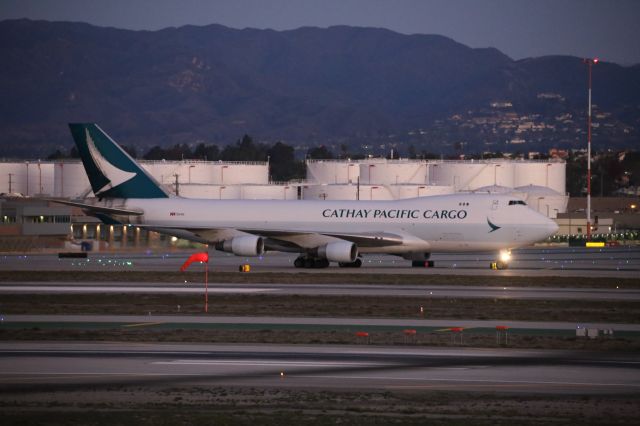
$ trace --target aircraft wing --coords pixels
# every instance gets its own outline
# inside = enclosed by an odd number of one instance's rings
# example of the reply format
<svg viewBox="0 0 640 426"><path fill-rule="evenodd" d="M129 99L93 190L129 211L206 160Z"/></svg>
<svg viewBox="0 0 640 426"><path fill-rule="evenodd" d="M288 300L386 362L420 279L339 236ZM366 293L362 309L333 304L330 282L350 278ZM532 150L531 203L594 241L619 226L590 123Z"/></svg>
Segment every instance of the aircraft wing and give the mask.
<svg viewBox="0 0 640 426"><path fill-rule="evenodd" d="M383 247L400 245L404 242L402 236L390 233L383 232L375 233L336 233L289 231L267 230L243 230L243 232L266 237L276 240L290 241L299 239L302 237L316 236L321 237L323 236L352 242L361 247Z"/></svg>
<svg viewBox="0 0 640 426"><path fill-rule="evenodd" d="M383 247L403 245L403 236L386 232L372 233L324 233L308 231L273 230L222 228L191 228L179 229L171 227L162 227L151 225L135 225L150 230L168 234L198 242L207 243L215 243L239 236L250 234L262 237L266 239L267 246L273 245L278 247L301 248L314 248L338 240L353 242L359 247Z"/></svg>

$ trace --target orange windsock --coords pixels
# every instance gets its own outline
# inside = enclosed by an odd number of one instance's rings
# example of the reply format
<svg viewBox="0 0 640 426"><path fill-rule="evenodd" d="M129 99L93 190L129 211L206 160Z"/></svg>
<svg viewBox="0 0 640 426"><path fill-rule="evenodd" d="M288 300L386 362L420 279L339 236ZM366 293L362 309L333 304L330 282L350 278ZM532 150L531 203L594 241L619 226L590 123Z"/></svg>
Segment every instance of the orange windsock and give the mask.
<svg viewBox="0 0 640 426"><path fill-rule="evenodd" d="M207 252L202 252L198 253L195 253L188 258L184 263L180 269L181 272L183 272L194 262L201 262L208 263L209 257Z"/></svg>

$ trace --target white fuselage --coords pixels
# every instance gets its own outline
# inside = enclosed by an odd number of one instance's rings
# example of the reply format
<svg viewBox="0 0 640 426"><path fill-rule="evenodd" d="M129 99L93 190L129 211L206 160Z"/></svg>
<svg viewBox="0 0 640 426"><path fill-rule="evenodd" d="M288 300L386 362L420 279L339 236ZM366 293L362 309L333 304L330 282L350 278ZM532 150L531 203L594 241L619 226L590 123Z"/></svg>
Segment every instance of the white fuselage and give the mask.
<svg viewBox="0 0 640 426"><path fill-rule="evenodd" d="M310 248L338 239L335 234L390 234L402 237L402 244L383 247L359 247L360 253L385 253L473 251L509 249L528 245L546 238L557 230L556 223L522 204L513 203L517 198L502 195L480 194L456 194L389 201L330 201L220 200L175 198L161 199L131 199L123 200L127 208L141 209L145 213L131 221L149 227L203 230L200 234L213 243L242 234L247 230L282 233L280 239L291 241L301 247Z"/></svg>

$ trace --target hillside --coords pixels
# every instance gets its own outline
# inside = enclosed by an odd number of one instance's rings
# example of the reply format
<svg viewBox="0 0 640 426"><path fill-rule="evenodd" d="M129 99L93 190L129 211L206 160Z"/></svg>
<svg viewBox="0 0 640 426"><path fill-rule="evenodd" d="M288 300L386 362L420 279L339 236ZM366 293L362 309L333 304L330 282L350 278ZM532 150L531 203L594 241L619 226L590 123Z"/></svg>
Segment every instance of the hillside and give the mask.
<svg viewBox="0 0 640 426"><path fill-rule="evenodd" d="M96 121L119 141L143 147L198 142L227 144L247 133L261 140L282 140L291 144L313 145L322 143L383 140L390 135L405 135L412 129L428 128L437 120L470 111L480 111L494 101L510 100L517 115L541 111L539 93L554 93L563 98L562 110L584 109L586 102L586 71L581 59L570 57L546 57L514 61L495 49L473 49L438 35L404 35L381 29L344 27L304 28L282 32L250 29L240 30L217 26L169 28L158 31L133 31L97 27L80 23L11 20L0 22L0 93L0 155L40 156L59 146L71 146L66 123L72 121ZM634 127L640 102L640 66L624 67L604 62L597 67L599 105Z"/></svg>

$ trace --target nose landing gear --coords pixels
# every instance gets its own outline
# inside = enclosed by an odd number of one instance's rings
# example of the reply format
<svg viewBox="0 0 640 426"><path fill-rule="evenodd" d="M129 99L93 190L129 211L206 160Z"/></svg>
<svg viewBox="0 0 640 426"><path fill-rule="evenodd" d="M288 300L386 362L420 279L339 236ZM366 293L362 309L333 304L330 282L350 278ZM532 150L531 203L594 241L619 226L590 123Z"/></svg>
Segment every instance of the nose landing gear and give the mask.
<svg viewBox="0 0 640 426"><path fill-rule="evenodd" d="M509 261L511 260L511 255L510 251L506 250L504 250L500 252L499 258L497 261L491 262L490 267L491 269L496 270L501 270L508 269L509 265Z"/></svg>

